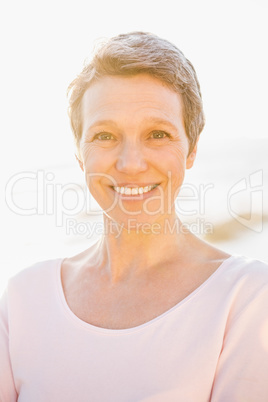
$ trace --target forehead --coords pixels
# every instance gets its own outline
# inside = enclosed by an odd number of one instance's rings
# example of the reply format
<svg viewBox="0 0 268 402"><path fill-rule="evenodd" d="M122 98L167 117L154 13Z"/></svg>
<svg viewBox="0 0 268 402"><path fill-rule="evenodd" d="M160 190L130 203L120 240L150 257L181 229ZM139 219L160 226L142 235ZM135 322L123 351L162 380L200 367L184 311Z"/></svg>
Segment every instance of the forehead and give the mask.
<svg viewBox="0 0 268 402"><path fill-rule="evenodd" d="M165 118L172 121L172 123L181 123L183 115L183 103L180 95L158 79L146 74L140 74L131 77L117 76L106 76L95 82L86 90L82 100L82 106L81 110L82 114L83 124L88 124L100 119L113 119L122 118L123 114L127 118L140 120L139 119Z"/></svg>

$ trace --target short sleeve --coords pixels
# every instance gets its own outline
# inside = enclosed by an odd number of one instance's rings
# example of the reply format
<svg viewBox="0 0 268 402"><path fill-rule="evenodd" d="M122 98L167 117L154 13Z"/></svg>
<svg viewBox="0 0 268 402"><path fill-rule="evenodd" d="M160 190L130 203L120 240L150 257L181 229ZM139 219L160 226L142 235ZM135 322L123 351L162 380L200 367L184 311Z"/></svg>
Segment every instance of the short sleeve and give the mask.
<svg viewBox="0 0 268 402"><path fill-rule="evenodd" d="M5 292L0 300L0 402L12 402L17 401L17 393L15 387L11 365L9 347L9 339L8 320L7 297L7 292Z"/></svg>
<svg viewBox="0 0 268 402"><path fill-rule="evenodd" d="M255 295L252 295L239 313L228 325L224 341L215 376L210 402L224 402L228 401L237 402L268 402L268 286L264 285Z"/></svg>

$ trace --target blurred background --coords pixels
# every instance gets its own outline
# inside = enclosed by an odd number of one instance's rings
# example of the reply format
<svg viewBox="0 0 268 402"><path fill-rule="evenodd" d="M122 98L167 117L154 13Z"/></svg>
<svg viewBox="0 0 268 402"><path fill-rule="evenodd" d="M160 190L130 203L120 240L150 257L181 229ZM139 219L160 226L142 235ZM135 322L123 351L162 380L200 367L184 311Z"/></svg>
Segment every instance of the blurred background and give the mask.
<svg viewBox="0 0 268 402"><path fill-rule="evenodd" d="M2 3L0 12L1 48L1 133L2 138L1 157L1 238L0 293L5 288L8 278L27 266L41 260L73 255L87 248L100 234L101 212L84 187L84 178L74 157L74 147L67 114L66 88L80 70L98 40L125 32L140 30L152 32L169 40L179 47L194 65L201 85L207 122L199 142L198 156L194 167L187 172L184 186L176 204L178 214L194 233L229 253L245 255L268 262L268 196L267 192L268 164L267 160L268 142L267 116L268 70L267 44L268 30L268 5L266 0L227 0L223 2L208 0L197 0L156 2L152 0L129 2L119 0L109 1L66 1L48 0L44 2L30 0L12 1ZM85 205L90 205L91 213L85 213Z"/></svg>

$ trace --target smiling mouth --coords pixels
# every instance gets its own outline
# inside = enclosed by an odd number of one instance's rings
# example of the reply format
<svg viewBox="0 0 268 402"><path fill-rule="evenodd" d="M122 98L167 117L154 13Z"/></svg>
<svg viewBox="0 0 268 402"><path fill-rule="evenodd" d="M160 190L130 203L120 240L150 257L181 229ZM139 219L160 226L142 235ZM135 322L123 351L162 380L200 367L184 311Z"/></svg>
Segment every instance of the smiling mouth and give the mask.
<svg viewBox="0 0 268 402"><path fill-rule="evenodd" d="M122 187L112 186L113 190L120 194L126 195L130 195L130 196L134 195L139 195L147 193L151 191L156 188L159 184L152 184L154 185L150 185L142 187Z"/></svg>

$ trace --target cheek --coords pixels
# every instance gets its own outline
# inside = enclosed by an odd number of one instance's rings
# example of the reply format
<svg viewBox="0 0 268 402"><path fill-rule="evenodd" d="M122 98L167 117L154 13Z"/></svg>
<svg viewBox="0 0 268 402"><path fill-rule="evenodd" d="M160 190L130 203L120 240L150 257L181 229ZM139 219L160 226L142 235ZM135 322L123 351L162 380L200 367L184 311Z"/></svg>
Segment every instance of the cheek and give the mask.
<svg viewBox="0 0 268 402"><path fill-rule="evenodd" d="M96 146L92 145L85 145L81 150L81 154L85 167L85 169L88 173L93 172L103 172L108 165L109 161L109 156L106 154L102 154Z"/></svg>
<svg viewBox="0 0 268 402"><path fill-rule="evenodd" d="M180 175L184 176L185 168L186 170L186 165L187 157L185 149L182 147L173 147L175 148L170 148L165 157L163 154L163 156L159 158L163 161L163 165L165 164L166 167L176 176Z"/></svg>
<svg viewBox="0 0 268 402"><path fill-rule="evenodd" d="M166 162L166 168L168 171L169 182L170 182L173 195L174 199L178 196L179 192L184 180L186 167L186 158L187 160L186 154L184 149L180 148L178 148L170 150L168 158L164 159Z"/></svg>
<svg viewBox="0 0 268 402"><path fill-rule="evenodd" d="M100 190L100 184L102 188L112 185L116 185L116 182L113 176L109 173L113 162L113 159L111 153L104 152L100 152L99 148L92 146L86 146L82 151L82 158L84 162L84 168L85 180L88 188L90 192L93 196L97 195Z"/></svg>

